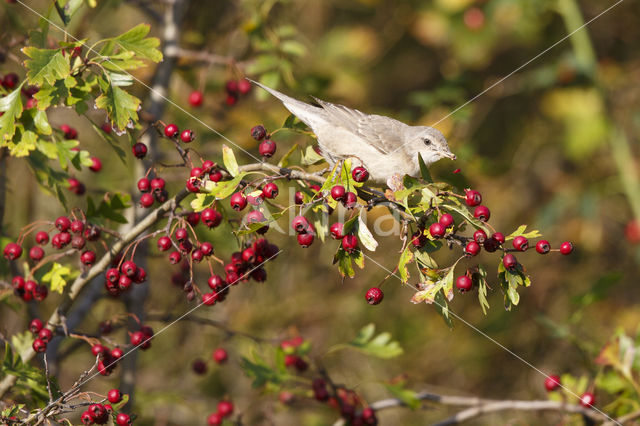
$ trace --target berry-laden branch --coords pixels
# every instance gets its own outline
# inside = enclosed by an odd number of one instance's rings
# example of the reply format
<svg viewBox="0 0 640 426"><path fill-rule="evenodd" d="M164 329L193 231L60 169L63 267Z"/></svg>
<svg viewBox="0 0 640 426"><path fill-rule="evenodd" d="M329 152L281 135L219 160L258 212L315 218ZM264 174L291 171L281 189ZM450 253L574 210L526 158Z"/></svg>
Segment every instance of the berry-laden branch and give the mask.
<svg viewBox="0 0 640 426"><path fill-rule="evenodd" d="M65 294L63 299L49 319L46 326L49 330L53 330L58 326L62 324L62 320L74 301L89 282L107 269L112 261L119 252L140 235L161 219L167 213L176 208L177 204L185 198L189 193L188 191L183 189L173 197L151 212L133 227L130 231L123 235L121 239L114 243L101 259L94 264L86 273L80 275L73 283ZM0 398L15 382L18 377L11 375L7 375L0 383ZM22 355L24 362L31 360L36 354L33 349L29 349L26 353Z"/></svg>
<svg viewBox="0 0 640 426"><path fill-rule="evenodd" d="M581 405L569 404L560 401L542 400L499 400L460 396L440 395L424 391L417 394L416 398L423 401L427 401L450 406L465 406L470 407L436 424L438 426L445 426L457 424L488 413L511 410L522 411L556 411L574 414L580 414L596 422L610 421L609 417L594 410ZM390 408L406 406L402 400L395 398L390 398L371 403L370 407L377 411Z"/></svg>

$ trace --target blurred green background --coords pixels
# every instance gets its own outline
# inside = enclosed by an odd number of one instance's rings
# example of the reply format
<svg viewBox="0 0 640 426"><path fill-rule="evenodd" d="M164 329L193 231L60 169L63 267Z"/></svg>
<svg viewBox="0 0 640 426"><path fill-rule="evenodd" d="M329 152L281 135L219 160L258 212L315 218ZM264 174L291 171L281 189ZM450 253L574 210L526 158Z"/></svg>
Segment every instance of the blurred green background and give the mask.
<svg viewBox="0 0 640 426"><path fill-rule="evenodd" d="M433 178L480 190L492 211L491 224L506 234L525 223L540 231L557 248L562 241L573 240L576 250L572 256L521 254L534 285L521 292L520 306L506 313L495 276L496 257L482 255L490 274L490 312L484 317L473 293L455 296L451 310L544 372L595 376L597 369L592 360L618 327L634 334L638 325L640 237L629 224L640 217L640 194L637 165L640 129L640 8L631 0L625 1L452 115L453 111L606 9L613 2L564 0L310 1L190 1L180 40L184 48L234 59L222 65L179 61L168 92L171 99L242 147L257 154L257 143L250 138L249 129L259 122L274 130L289 114L278 102L254 90L232 107L225 105L224 82L244 75L259 78L300 99L310 95L370 112L389 115L412 124L437 124L459 159L432 167ZM290 236L266 234L285 251L267 266L268 282L236 286L225 303L195 314L226 322L232 328L267 338L286 338L298 334L312 341L312 355L321 359L335 381L356 389L370 402L389 396L382 383L404 374L413 389L500 399L544 399L543 376L459 320L450 331L432 307L408 303L413 291L392 278L384 284L385 302L373 307L366 304L363 293L388 274L369 259L365 269L343 283L331 261L337 244L331 241L302 250ZM318 403L304 401L284 408L276 397L253 389L238 367L239 357L256 350L269 355L269 349L237 336L228 340L222 331L183 321L154 339L152 350L139 354L135 412L140 415L139 424L202 424L224 394L233 399L247 424L332 424L336 413ZM96 39L119 34L140 22L149 22L155 35L162 38L162 23L145 14L137 2L162 12L157 2L100 1L96 9L84 8L67 29L78 38ZM40 192L21 159L9 159L7 196L11 203L2 225L5 235L15 236L18 229L31 221L64 212ZM87 122L70 110L60 109L49 115L52 124L68 123L78 128L82 145L100 157L106 167L98 176L80 175L94 195L117 189L129 191L134 174L131 160L124 166L95 135ZM325 354L331 345L349 340L369 321L394 335L406 352L388 361L371 359L357 353ZM185 312L189 307L179 289L169 283L166 261L151 249L148 312ZM198 136L197 151L218 160L223 140L171 105L162 120L193 128ZM1 4L1 40L6 44L36 24L38 18L19 4ZM428 424L454 413L446 407L425 410L391 409L378 414L383 424ZM559 421L558 414L505 413L480 418L475 424L546 424ZM98 322L124 311L121 303L105 297L96 302L80 329L94 333ZM70 385L92 358L88 347L72 353L60 366L62 387ZM392 237L380 239L381 247L371 257L389 270L396 266L401 242ZM218 254L227 258L237 247L224 226L209 234ZM10 335L26 327L25 307L16 314L6 309L1 313L3 333ZM312 143L307 137L278 133L278 158L294 143ZM231 360L225 367L213 366L209 353L220 344L228 348ZM198 109L188 107L187 96L194 88L204 88L205 105ZM118 384L118 373L111 378L94 380L88 387L101 392ZM191 372L191 362L198 357L208 360L210 372L200 377ZM183 171L168 168L163 174L175 191L181 186ZM9 55L0 67L1 74L21 69ZM47 317L57 302L52 294L37 313ZM443 266L457 257L444 249L435 256ZM159 147L163 161L176 160L168 147ZM138 77L149 82L154 67L136 72ZM32 1L29 6L44 13L48 2ZM142 100L149 97L145 87L134 89ZM202 267L200 286L205 286L207 271ZM240 162L251 161L237 152ZM149 323L158 331L161 323Z"/></svg>

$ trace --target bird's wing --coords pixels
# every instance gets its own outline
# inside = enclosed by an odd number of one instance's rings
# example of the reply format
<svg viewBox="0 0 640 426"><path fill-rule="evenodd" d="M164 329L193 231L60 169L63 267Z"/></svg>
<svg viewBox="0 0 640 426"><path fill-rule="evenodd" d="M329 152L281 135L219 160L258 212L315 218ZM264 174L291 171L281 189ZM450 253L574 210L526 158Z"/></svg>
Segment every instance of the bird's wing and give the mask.
<svg viewBox="0 0 640 426"><path fill-rule="evenodd" d="M368 115L358 110L349 108L341 105L331 103L314 98L318 103L326 112L328 117L334 125L339 126L353 133L363 139L367 141L369 145L384 155L394 151L395 147L402 145L401 134L402 123L391 118L377 115Z"/></svg>

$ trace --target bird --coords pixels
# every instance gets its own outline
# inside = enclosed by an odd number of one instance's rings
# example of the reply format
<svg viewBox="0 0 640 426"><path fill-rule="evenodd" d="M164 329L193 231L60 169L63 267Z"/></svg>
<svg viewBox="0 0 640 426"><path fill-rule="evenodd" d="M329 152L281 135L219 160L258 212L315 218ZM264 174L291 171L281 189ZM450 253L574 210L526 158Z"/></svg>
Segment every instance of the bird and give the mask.
<svg viewBox="0 0 640 426"><path fill-rule="evenodd" d="M427 126L411 126L390 117L364 113L359 110L313 98L317 106L296 99L258 82L248 79L252 83L262 88L281 101L288 110L310 128L316 136L321 154L332 168L339 161L350 159L353 167L360 165L366 168L372 181L376 183L385 183L391 188L396 187L404 175L420 177L419 153L426 166L444 158L455 160L456 156L452 153L443 134L435 128Z"/></svg>

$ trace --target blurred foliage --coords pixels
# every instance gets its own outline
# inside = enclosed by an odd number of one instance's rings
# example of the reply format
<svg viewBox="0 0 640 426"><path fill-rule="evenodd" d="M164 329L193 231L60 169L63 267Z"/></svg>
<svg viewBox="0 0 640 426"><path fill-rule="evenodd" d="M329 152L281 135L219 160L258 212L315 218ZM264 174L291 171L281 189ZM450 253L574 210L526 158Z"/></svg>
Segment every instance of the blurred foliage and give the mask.
<svg viewBox="0 0 640 426"><path fill-rule="evenodd" d="M457 112L451 112L551 46L608 6L599 1L472 0L397 1L268 1L246 0L234 2L190 2L180 45L233 59L220 65L195 66L181 59L168 96L182 107L191 89L204 88L205 107L187 110L250 152L257 152L257 144L248 136L250 127L260 122L277 129L289 114L276 101L261 102L257 91L232 107L225 106L224 83L247 74L299 97L309 94L370 112L387 114L415 124L438 124L458 157L457 165L438 164L430 170L436 179L480 190L492 206L492 222L498 229L514 229L522 223L577 245L572 258L529 256L527 267L536 280L515 311L490 310L485 318L473 295L457 298L451 309L476 327L545 372L561 374L563 383L586 389L595 383L606 390L597 406L624 413L629 407L608 407L616 394L638 399L637 390L607 373L614 368L637 369L637 365L618 364L620 352L636 344L628 337L640 321L638 282L640 246L625 234L625 226L640 215L637 142L640 134L640 55L634 47L640 43L640 11L633 2L625 2L535 60ZM364 291L388 274L371 263L355 279L344 282L331 265L332 248L317 244L305 250L283 237L276 243L289 252L287 261L274 262L265 286L238 287L232 298L206 314L252 334L276 338L300 334L313 342L311 351L341 383L357 388L371 401L389 396L388 380L404 373L408 388L500 398L544 398L543 377L475 331L462 325L452 332L431 309L408 303L414 290L392 280L385 284L385 302L373 308L364 302ZM241 360L255 344L237 336L231 343L221 331L186 323L173 326L154 342L154 351L140 354L136 406L140 423L201 423L215 402L229 394L249 425L263 422L266 416L278 424L326 424L335 420L335 412L302 402L289 409L251 389L251 380L239 376ZM100 188L129 192L133 160L118 160L101 134L69 108L59 108L48 116L53 129L66 122L78 128L80 146L103 159L105 172L92 177L85 171L75 173L101 194ZM81 6L66 28L78 38L93 40L120 35L141 22L151 22L151 35L161 37L161 26L130 1L98 1L95 8ZM37 184L20 159L6 161L7 196L12 206L4 212L3 236L33 220L64 211L37 191ZM20 43L29 28L38 27L38 17L18 4L0 4L0 73L17 72L24 79ZM392 360L367 359L344 351L326 354L328 347L348 341L368 322L391 334L405 351ZM178 290L168 282L163 259L151 259L149 276L153 287L147 306L151 312L185 311L185 305L174 306ZM196 129L203 155L222 160L222 140L173 106L162 119ZM383 424L429 423L450 412L444 410L388 410L379 414ZM219 344L232 347L230 364L213 367L205 377L192 375L189 365L195 357L206 358ZM60 388L67 388L93 359L86 348L69 355L60 372ZM481 419L487 424L553 422L556 414L505 413ZM122 306L103 297L82 328L93 333L99 320L121 313ZM27 308L21 305L22 321L6 308L0 314L5 334L13 335L27 327ZM237 248L226 227L211 233L218 252L229 253ZM308 143L298 135L278 135L283 152L297 142ZM103 392L117 383L117 377L93 381L92 386ZM391 253L402 245L391 237L378 240ZM372 257L390 270L394 267L383 252ZM28 4L38 11L47 11L50 3L40 0ZM135 71L136 77L149 81L153 67ZM57 301L50 296L38 314L49 313ZM147 99L146 88L135 85L132 96ZM87 111L94 123L106 119L103 112ZM495 272L487 272L488 286L499 286ZM166 168L166 175L178 177L178 171ZM438 262L452 261L444 252ZM454 167L462 168L462 174L450 174ZM179 177L172 189L182 186Z"/></svg>

